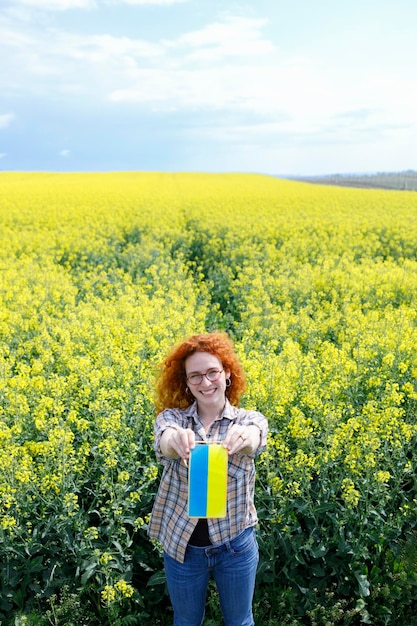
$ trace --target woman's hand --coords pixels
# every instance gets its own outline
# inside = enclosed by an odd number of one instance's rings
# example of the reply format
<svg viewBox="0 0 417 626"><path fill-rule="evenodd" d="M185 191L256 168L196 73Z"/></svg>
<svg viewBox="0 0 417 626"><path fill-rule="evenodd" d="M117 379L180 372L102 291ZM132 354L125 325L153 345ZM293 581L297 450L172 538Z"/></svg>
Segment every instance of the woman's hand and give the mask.
<svg viewBox="0 0 417 626"><path fill-rule="evenodd" d="M254 425L246 426L234 424L229 427L226 437L223 444L228 450L229 456L235 453L248 454L253 454L258 448L260 444L260 440L261 432L258 426Z"/></svg>
<svg viewBox="0 0 417 626"><path fill-rule="evenodd" d="M193 430L180 428L167 428L161 436L160 445L161 453L168 458L175 458L180 457L184 462L185 465L190 456L190 450L195 447L195 434Z"/></svg>

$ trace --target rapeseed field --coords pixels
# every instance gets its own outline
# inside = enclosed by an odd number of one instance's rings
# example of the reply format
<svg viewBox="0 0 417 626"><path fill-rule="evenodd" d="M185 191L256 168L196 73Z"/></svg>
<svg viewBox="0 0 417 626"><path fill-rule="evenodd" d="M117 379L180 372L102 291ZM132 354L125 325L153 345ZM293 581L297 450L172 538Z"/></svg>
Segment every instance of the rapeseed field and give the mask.
<svg viewBox="0 0 417 626"><path fill-rule="evenodd" d="M260 519L258 534L261 556L255 602L256 623L263 626L391 624L412 626L417 606L417 416L417 193L328 187L255 175L153 173L72 174L0 173L0 625L112 626L172 623L159 546L150 542L145 532L160 473L153 451L153 382L158 365L169 347L191 333L218 329L230 332L246 371L249 386L241 404L264 412L270 425L269 446L258 462L256 502ZM207 626L221 626L216 596L213 592L208 601Z"/></svg>

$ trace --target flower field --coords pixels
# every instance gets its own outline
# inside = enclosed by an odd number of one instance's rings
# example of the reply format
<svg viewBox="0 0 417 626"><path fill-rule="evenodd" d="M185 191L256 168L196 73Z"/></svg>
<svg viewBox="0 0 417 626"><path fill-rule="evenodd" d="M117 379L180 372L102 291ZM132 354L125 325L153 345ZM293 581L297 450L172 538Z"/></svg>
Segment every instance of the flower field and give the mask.
<svg viewBox="0 0 417 626"><path fill-rule="evenodd" d="M191 333L219 329L231 333L247 374L248 388L241 404L265 413L271 430L267 451L257 460L260 563L254 609L258 626L413 625L417 608L417 193L328 187L255 175L166 174L158 173L66 174L0 173L0 625L5 626L80 626L169 625L172 619L165 588L160 547L147 539L146 528L160 474L153 450L153 381L159 363L169 347ZM215 593L208 600L206 626L221 626Z"/></svg>

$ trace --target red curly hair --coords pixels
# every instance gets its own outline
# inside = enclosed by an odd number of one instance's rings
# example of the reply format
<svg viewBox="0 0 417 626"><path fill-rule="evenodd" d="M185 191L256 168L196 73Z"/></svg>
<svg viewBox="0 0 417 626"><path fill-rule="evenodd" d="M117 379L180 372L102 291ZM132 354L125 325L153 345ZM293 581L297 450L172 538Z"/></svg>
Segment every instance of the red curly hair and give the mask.
<svg viewBox="0 0 417 626"><path fill-rule="evenodd" d="M240 398L246 387L245 375L241 364L235 352L233 342L225 332L214 332L205 334L194 335L173 348L161 365L156 384L155 405L158 412L168 408L187 408L193 399L187 391L187 385L185 373L185 360L195 352L205 352L215 355L221 362L224 368L230 371L231 384L226 390L226 395L232 405L238 406Z"/></svg>

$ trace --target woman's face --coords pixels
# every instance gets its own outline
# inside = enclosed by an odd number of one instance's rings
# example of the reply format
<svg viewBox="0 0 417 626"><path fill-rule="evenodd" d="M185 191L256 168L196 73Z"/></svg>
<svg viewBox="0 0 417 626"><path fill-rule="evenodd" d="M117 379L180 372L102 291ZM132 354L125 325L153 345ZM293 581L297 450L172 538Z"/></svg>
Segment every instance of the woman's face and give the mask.
<svg viewBox="0 0 417 626"><path fill-rule="evenodd" d="M185 360L185 367L188 387L191 393L197 401L198 406L207 410L213 409L220 410L223 408L225 400L226 384L226 380L230 378L230 371L223 369L222 363L215 355L205 352L195 352ZM207 374L209 376L203 376L201 382L198 382L198 375ZM197 382L195 385L193 379L194 377ZM216 371L221 373L217 376Z"/></svg>

